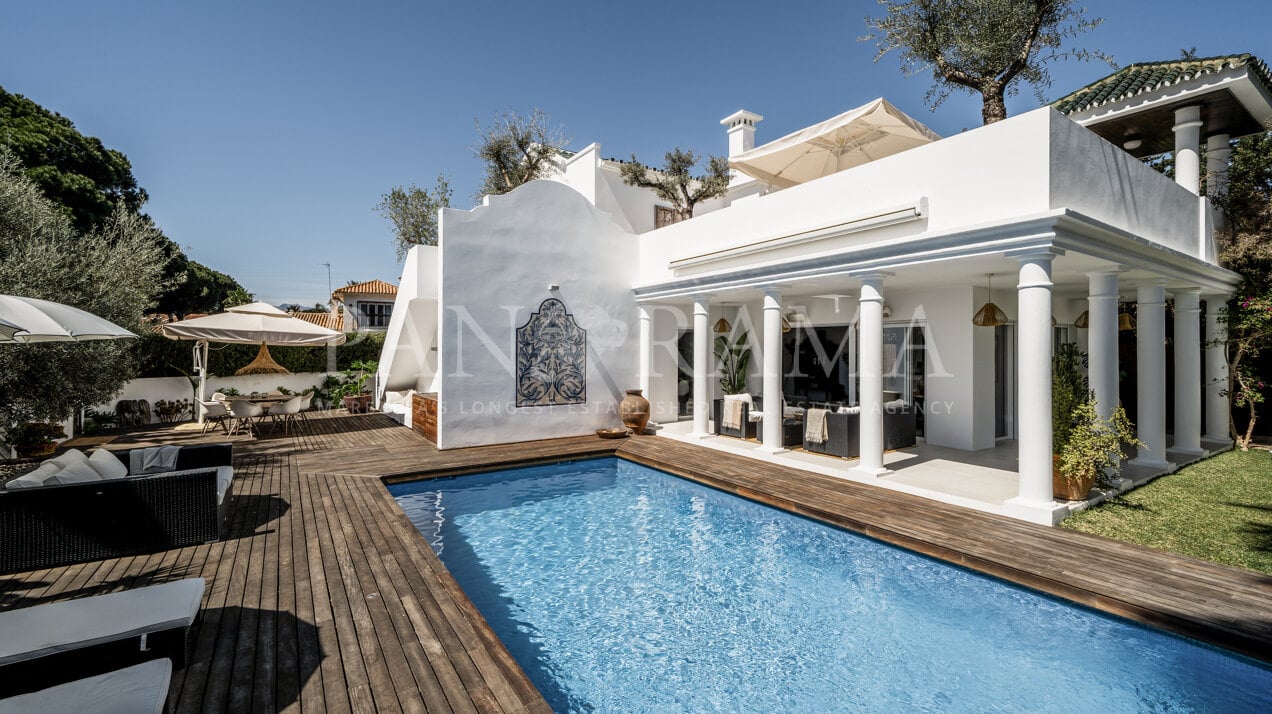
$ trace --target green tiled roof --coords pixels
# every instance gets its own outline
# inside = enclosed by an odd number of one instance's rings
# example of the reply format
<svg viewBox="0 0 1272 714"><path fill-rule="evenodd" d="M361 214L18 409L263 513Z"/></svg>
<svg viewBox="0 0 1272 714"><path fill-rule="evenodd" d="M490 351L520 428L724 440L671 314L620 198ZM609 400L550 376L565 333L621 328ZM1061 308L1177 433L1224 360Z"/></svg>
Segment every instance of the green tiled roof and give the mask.
<svg viewBox="0 0 1272 714"><path fill-rule="evenodd" d="M1069 114L1091 108L1208 74L1212 74L1228 69L1249 66L1252 74L1267 88L1272 89L1272 73L1264 62L1247 53L1229 56L1132 64L1068 95L1052 103L1053 107L1062 113Z"/></svg>

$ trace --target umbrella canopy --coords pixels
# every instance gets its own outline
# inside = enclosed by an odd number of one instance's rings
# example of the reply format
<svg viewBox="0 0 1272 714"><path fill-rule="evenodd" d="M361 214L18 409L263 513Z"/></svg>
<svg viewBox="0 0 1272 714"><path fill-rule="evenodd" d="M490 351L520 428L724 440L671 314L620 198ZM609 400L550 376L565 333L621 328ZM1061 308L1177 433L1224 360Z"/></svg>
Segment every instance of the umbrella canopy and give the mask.
<svg viewBox="0 0 1272 714"><path fill-rule="evenodd" d="M938 140L939 136L924 125L905 114L884 99L879 98L863 106L732 157L729 161L730 167L775 186L787 188Z"/></svg>
<svg viewBox="0 0 1272 714"><path fill-rule="evenodd" d="M231 308L222 313L165 324L160 329L163 336L179 340L200 340L229 343L304 346L338 345L345 343L346 335L294 317L270 305L258 302Z"/></svg>
<svg viewBox="0 0 1272 714"><path fill-rule="evenodd" d="M0 343L5 342L17 342L14 338L15 333L23 330L23 328L0 318Z"/></svg>
<svg viewBox="0 0 1272 714"><path fill-rule="evenodd" d="M104 319L80 309L52 301L16 296L0 295L0 341L14 343L28 343L58 341L79 341L109 339L136 338L135 334Z"/></svg>

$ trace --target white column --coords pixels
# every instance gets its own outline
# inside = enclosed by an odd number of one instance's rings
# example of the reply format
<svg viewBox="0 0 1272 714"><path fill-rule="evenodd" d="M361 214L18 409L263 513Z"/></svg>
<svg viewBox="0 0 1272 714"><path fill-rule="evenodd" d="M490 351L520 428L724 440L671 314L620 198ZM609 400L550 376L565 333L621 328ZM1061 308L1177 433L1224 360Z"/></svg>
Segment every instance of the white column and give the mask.
<svg viewBox="0 0 1272 714"><path fill-rule="evenodd" d="M638 383L644 397L651 400L651 412L653 409L651 395L651 383L653 336L653 314L649 306L639 304L638 308L639 330L639 362Z"/></svg>
<svg viewBox="0 0 1272 714"><path fill-rule="evenodd" d="M1208 295L1206 299L1206 337L1207 343L1205 359L1206 379L1206 439L1231 443L1230 426L1230 403L1227 395L1228 383L1228 367L1226 357L1226 326L1220 317L1226 310L1227 295Z"/></svg>
<svg viewBox="0 0 1272 714"><path fill-rule="evenodd" d="M763 405L762 438L764 451L774 453L786 450L783 444L783 403L781 391L782 379L782 309L780 293L776 288L765 289L763 301L763 368L762 387Z"/></svg>
<svg viewBox="0 0 1272 714"><path fill-rule="evenodd" d="M1207 194L1212 197L1225 195L1227 190L1227 178L1231 148L1229 144L1230 136L1226 134L1216 134L1207 138L1206 145Z"/></svg>
<svg viewBox="0 0 1272 714"><path fill-rule="evenodd" d="M1088 378L1097 402L1097 412L1102 420L1111 416L1119 401L1118 324L1118 270L1089 273L1088 318Z"/></svg>
<svg viewBox="0 0 1272 714"><path fill-rule="evenodd" d="M1020 263L1018 283L1017 353L1018 389L1018 460L1019 486L1017 501L1022 504L1048 505L1053 501L1052 466L1052 382L1051 378L1052 332L1050 322L1052 311L1052 252L1017 256Z"/></svg>
<svg viewBox="0 0 1272 714"><path fill-rule="evenodd" d="M1137 289L1136 329L1137 343L1137 436L1144 443L1131 463L1156 468L1167 468L1171 466L1166 459L1165 436L1165 307L1164 280L1156 279L1140 284Z"/></svg>
<svg viewBox="0 0 1272 714"><path fill-rule="evenodd" d="M1174 450L1188 454L1199 455L1204 453L1201 447L1201 357L1199 288L1185 288L1174 291Z"/></svg>
<svg viewBox="0 0 1272 714"><path fill-rule="evenodd" d="M710 346L711 342L708 322L709 310L708 296L695 296L693 304L693 427L692 436L705 437L709 435L710 398Z"/></svg>
<svg viewBox="0 0 1272 714"><path fill-rule="evenodd" d="M1175 109L1175 124L1173 128L1175 135L1175 148L1174 153L1176 182L1198 196L1200 189L1200 135L1202 124L1199 105Z"/></svg>
<svg viewBox="0 0 1272 714"><path fill-rule="evenodd" d="M883 346L882 311L884 299L881 290L885 274L873 273L861 277L862 283L859 299L859 397L860 406L859 423L859 436L860 458L858 465L851 470L861 475L878 476L888 473L883 460L885 440L883 421L882 375L883 371Z"/></svg>

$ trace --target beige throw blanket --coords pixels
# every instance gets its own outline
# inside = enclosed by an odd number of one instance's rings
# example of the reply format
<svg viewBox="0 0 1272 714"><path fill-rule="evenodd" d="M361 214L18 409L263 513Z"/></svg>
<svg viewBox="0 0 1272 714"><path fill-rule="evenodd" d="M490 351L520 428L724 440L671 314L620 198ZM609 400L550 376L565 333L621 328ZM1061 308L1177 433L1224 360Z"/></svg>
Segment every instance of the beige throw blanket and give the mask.
<svg viewBox="0 0 1272 714"><path fill-rule="evenodd" d="M130 458L129 475L135 475L166 472L175 470L180 447L175 445L132 449L129 454Z"/></svg>
<svg viewBox="0 0 1272 714"><path fill-rule="evenodd" d="M808 442L816 444L824 444L828 439L828 430L826 416L829 410L809 408L805 414L805 438Z"/></svg>
<svg viewBox="0 0 1272 714"><path fill-rule="evenodd" d="M742 419L744 400L739 398L730 398L726 396L724 401L724 405L722 419L722 427L726 429L735 430L740 430L742 427Z"/></svg>

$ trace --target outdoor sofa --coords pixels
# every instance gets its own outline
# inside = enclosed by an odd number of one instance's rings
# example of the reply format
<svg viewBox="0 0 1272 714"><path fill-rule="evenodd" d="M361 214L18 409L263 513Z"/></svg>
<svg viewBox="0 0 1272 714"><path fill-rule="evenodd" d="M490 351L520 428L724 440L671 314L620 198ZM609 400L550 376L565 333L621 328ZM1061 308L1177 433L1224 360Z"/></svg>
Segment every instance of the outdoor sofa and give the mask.
<svg viewBox="0 0 1272 714"><path fill-rule="evenodd" d="M842 407L825 413L826 439L823 443L812 439L806 429L803 440L804 451L824 454L848 459L860 457L859 431L860 425L860 414L857 408ZM912 405L900 400L884 403L883 423L885 438L885 451L913 446L916 442L916 415ZM811 422L806 415L805 426Z"/></svg>
<svg viewBox="0 0 1272 714"><path fill-rule="evenodd" d="M117 452L98 450L89 458L74 449L42 465L33 472L8 483L0 495L0 573L9 573L182 547L218 540L231 499L233 474L231 444L210 444Z"/></svg>

